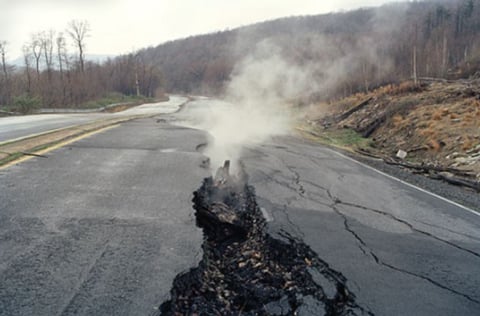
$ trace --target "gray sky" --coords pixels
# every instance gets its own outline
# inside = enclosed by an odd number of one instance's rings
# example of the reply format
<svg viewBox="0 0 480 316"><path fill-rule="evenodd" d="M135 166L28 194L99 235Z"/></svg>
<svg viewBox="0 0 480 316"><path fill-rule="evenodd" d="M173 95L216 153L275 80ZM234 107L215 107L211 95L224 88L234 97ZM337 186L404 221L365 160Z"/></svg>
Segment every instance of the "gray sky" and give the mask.
<svg viewBox="0 0 480 316"><path fill-rule="evenodd" d="M21 46L29 41L32 33L53 29L58 32L64 31L69 21L75 19L88 21L91 28L90 36L87 40L87 54L118 54L127 53L140 48L157 45L166 41L183 37L231 28L280 17L298 15L308 15L345 10L361 7L374 6L393 0L340 0L329 2L318 0L152 0L0 0L0 40L8 41L8 54L11 59L21 56Z"/></svg>

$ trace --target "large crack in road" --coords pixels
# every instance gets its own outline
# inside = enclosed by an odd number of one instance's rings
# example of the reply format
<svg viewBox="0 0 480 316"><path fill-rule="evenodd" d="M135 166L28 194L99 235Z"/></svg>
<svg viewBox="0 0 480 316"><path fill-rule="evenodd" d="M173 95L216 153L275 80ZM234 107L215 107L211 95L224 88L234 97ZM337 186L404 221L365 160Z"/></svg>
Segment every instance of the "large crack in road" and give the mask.
<svg viewBox="0 0 480 316"><path fill-rule="evenodd" d="M374 260L375 264L386 268L390 270L404 274L426 282L436 287L464 298L467 300L476 304L480 304L479 299L467 291L456 289L455 285L440 277L424 271L416 271L408 267L406 268L402 267L397 264L390 263L389 260L382 258L367 241L363 238L361 233L356 231L349 214L354 211L374 214L396 222L398 224L410 230L415 234L434 241L436 243L442 244L477 258L479 257L479 253L466 247L444 238L435 235L419 228L408 221L388 212L364 206L358 203L353 203L342 200L332 194L331 188L323 187L312 182L302 178L298 169L282 159L276 158L279 164L292 175L287 178L283 177L277 178L277 168L273 172L261 171L255 171L269 182L275 183L292 191L296 197L291 197L285 200L288 206L292 200L298 199L307 200L331 210L341 218L345 231L349 233L358 244L358 248L365 256ZM318 161L319 157L306 156L312 163L319 166ZM298 153L288 150L284 150L295 156L299 156ZM340 183L342 182L343 174L336 175ZM310 187L317 188L318 192L311 191L305 188ZM292 228L296 228L296 225L290 222ZM351 209L348 213L346 208ZM324 193L319 195L318 191Z"/></svg>
<svg viewBox="0 0 480 316"><path fill-rule="evenodd" d="M472 251L468 249L459 246L453 243L418 229L409 223L385 212L350 203L341 201L341 200L335 197L331 196L333 203L331 207L343 220L345 229L357 240L360 245L359 248L365 256L370 256L374 259L375 263L398 272L407 274L414 277L419 278L447 291L463 297L468 300L475 303L480 304L479 300L466 293L457 290L450 286L444 284L438 281L433 278L423 274L413 272L403 268L398 267L383 260L376 254L350 225L348 217L337 207L341 205L352 206L356 208L368 211L391 218L403 224L408 227L413 231L420 234L425 235L433 239L478 257L478 253Z"/></svg>
<svg viewBox="0 0 480 316"><path fill-rule="evenodd" d="M161 305L160 310L163 315L373 315L369 310L356 303L355 296L348 288L346 278L339 272L334 270L301 240L283 232L276 238L267 233L265 220L257 203L253 187L249 185L245 173L237 177L229 175L227 163L214 177L206 178L200 188L195 192L193 200L197 225L202 228L204 233L203 256L198 266L189 271L178 275L173 282L170 299Z"/></svg>

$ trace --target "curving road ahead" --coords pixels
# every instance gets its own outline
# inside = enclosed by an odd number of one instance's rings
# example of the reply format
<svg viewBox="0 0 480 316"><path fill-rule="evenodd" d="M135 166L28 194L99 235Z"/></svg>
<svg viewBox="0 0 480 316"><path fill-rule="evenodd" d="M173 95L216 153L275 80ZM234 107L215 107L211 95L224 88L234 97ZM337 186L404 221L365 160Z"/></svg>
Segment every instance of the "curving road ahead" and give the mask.
<svg viewBox="0 0 480 316"><path fill-rule="evenodd" d="M190 116L183 113L154 118L138 119L53 151L45 158L34 158L24 163L0 171L0 315L154 315L160 303L167 299L174 275L196 265L201 256L202 234L196 226L191 205L192 192L210 172L204 165L204 156L196 150L207 140L203 131L173 124ZM278 137L262 145L246 148L243 161L269 224L268 229L273 236L283 230L304 240L330 266L344 275L359 304L368 308L375 315L478 315L480 310L480 217L477 212L448 201L387 176L331 150L294 137Z"/></svg>
<svg viewBox="0 0 480 316"><path fill-rule="evenodd" d="M0 143L11 140L30 136L36 134L50 131L55 129L64 128L76 125L88 123L98 120L106 119L114 117L134 115L148 115L172 113L178 110L179 106L187 101L187 98L179 96L171 96L169 101L165 102L153 103L140 105L118 113L87 113L51 114L31 115L8 117L0 117Z"/></svg>

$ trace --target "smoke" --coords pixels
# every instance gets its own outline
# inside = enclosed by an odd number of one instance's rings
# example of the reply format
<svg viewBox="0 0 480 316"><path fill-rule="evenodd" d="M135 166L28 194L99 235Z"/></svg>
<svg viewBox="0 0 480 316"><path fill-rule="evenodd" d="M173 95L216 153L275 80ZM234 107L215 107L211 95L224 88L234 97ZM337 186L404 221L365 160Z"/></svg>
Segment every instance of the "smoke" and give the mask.
<svg viewBox="0 0 480 316"><path fill-rule="evenodd" d="M269 40L265 40L256 45L255 49L239 63L235 67L230 81L227 85L225 99L229 104L217 105L211 113L205 128L210 136L209 145L204 153L209 157L213 170L222 165L225 160L231 160L233 172L237 166L244 147L263 143L274 136L288 134L291 130L296 117L304 115L291 105L301 103L307 104L313 100L338 94L338 89L352 78L365 77L361 81L366 89L370 89L370 82L374 77L389 71L391 63L379 55L374 41L368 38L360 38L346 48L344 42L340 48L338 42L330 37L315 35L308 47L295 46L297 50L301 49L307 52L315 52L317 55L299 62L286 43Z"/></svg>
<svg viewBox="0 0 480 316"><path fill-rule="evenodd" d="M300 19L295 29L286 29L281 32L269 31L267 23L239 30L236 46L233 50L233 56L242 60L234 67L231 79L226 88L225 99L227 103L215 105L202 126L210 135L209 145L204 153L210 158L212 170L222 165L225 159L231 160L233 169L236 167L245 147L262 143L274 136L288 134L291 130L296 117L308 116L313 104L361 91L368 91L388 80L394 64L391 58L391 35L402 30L402 22L405 9L402 5L394 8L386 7L370 12L360 10L349 14L352 23L345 26L332 20L332 26L343 31L333 32L316 32ZM303 107L304 114L292 104L308 105ZM319 113L326 112L325 107L313 112ZM262 39L262 34L273 34L266 39ZM391 18L395 12L397 17Z"/></svg>
<svg viewBox="0 0 480 316"><path fill-rule="evenodd" d="M293 115L291 101L304 94L309 81L309 72L286 61L281 55L280 49L268 40L260 43L253 52L235 66L232 77L226 89L226 94L225 98L229 103L222 106L216 106L210 114L209 122L206 127L210 137L209 145L204 153L210 158L212 168L216 168L222 165L224 160L231 160L233 172L237 166L244 147L261 143L276 135L284 135L290 132L293 121Z"/></svg>

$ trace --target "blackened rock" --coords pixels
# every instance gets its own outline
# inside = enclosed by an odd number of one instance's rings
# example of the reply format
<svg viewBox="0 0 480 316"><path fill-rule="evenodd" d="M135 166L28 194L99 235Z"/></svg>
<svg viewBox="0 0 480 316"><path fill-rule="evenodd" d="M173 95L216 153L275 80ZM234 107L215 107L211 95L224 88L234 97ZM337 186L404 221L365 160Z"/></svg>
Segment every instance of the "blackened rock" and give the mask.
<svg viewBox="0 0 480 316"><path fill-rule="evenodd" d="M301 304L297 310L297 316L322 316L327 315L326 311L325 310L325 306L322 302L317 300L311 296L307 296L302 299L302 303Z"/></svg>
<svg viewBox="0 0 480 316"><path fill-rule="evenodd" d="M286 315L290 315L292 314L292 310L289 302L289 298L286 296L281 297L278 301L271 302L266 305L265 306L265 312L270 315L281 316Z"/></svg>

